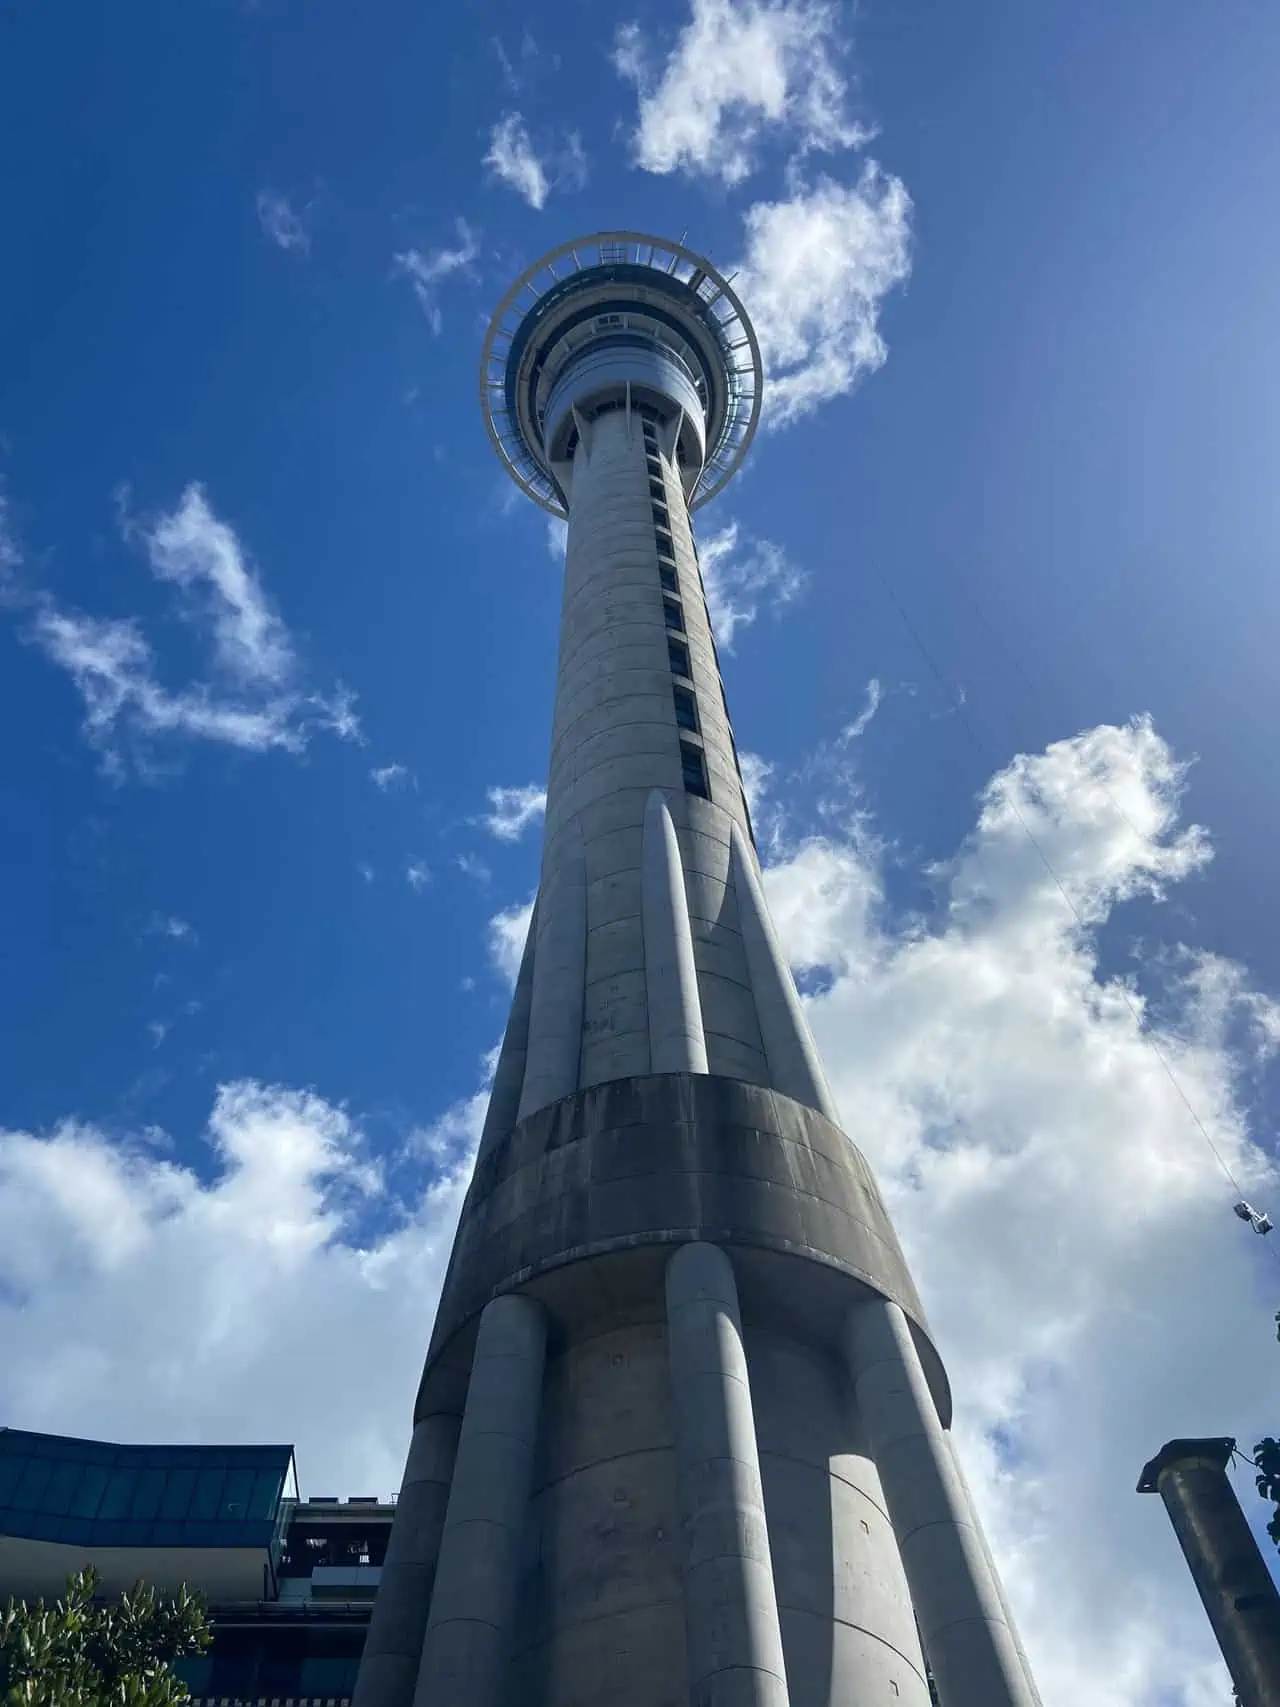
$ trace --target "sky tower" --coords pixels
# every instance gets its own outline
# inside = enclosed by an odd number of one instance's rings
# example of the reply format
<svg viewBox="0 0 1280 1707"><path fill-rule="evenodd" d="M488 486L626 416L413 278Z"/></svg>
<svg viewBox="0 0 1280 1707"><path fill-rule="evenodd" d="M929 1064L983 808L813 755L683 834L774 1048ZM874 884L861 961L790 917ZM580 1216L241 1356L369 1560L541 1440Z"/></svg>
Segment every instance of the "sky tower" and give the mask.
<svg viewBox="0 0 1280 1707"><path fill-rule="evenodd" d="M569 519L541 881L481 1141L419 1387L409 1456L354 1707L929 1707L926 1656L942 1707L1035 1707L1039 1700L951 1443L949 1385L873 1175L841 1124L766 903L690 518L740 466L758 422L763 377L755 333L728 280L683 244L617 231L562 245L524 272L499 306L483 348L481 394L488 431L512 478L544 509Z"/></svg>

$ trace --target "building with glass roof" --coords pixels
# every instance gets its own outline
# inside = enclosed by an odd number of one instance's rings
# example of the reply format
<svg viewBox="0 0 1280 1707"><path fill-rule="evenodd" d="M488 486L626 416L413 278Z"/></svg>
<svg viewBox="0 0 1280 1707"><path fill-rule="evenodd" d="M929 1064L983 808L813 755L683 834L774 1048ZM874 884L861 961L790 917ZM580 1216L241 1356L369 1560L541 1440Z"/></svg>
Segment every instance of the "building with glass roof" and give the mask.
<svg viewBox="0 0 1280 1707"><path fill-rule="evenodd" d="M0 1428L0 1598L56 1598L70 1574L92 1564L105 1597L115 1596L141 1578L170 1593L184 1583L206 1596L215 1638L209 1654L179 1663L196 1704L291 1702L294 1707L341 1707L351 1696L395 1508L373 1497L300 1499L291 1445L122 1445Z"/></svg>

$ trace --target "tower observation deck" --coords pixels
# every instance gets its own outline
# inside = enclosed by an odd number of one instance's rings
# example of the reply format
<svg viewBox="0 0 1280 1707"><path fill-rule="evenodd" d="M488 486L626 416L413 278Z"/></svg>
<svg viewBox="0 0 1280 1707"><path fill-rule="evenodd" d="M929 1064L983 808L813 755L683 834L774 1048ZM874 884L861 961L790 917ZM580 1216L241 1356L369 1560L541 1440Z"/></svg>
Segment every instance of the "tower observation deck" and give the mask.
<svg viewBox="0 0 1280 1707"><path fill-rule="evenodd" d="M756 335L728 280L684 245L622 231L566 243L524 272L499 307L485 341L480 386L487 429L508 471L528 497L569 522L541 878L486 1119L418 1390L408 1460L354 1707L930 1707L1037 1707L1038 1697L951 1443L949 1385L872 1171L843 1128L766 902L690 517L741 465L758 422L763 379Z"/></svg>

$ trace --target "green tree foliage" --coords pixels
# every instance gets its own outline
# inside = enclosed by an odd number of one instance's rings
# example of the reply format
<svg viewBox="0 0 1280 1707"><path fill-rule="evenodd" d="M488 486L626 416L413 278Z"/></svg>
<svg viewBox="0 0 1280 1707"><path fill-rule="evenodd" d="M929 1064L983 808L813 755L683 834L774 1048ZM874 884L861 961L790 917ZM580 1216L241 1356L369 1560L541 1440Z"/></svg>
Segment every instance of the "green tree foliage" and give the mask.
<svg viewBox="0 0 1280 1707"><path fill-rule="evenodd" d="M0 1704L4 1707L176 1707L189 1700L189 1692L169 1667L173 1659L205 1651L211 1638L202 1598L183 1587L176 1596L163 1595L141 1582L115 1602L95 1602L96 1575L91 1568L69 1578L66 1596L47 1608L42 1599L31 1605L11 1599L0 1617Z"/></svg>
<svg viewBox="0 0 1280 1707"><path fill-rule="evenodd" d="M1268 1534L1276 1545L1280 1548L1280 1442L1268 1436L1254 1446L1253 1455L1257 1472L1256 1483L1259 1494L1274 1504L1277 1509L1267 1525ZM1276 1312L1277 1338L1280 1341L1280 1312Z"/></svg>

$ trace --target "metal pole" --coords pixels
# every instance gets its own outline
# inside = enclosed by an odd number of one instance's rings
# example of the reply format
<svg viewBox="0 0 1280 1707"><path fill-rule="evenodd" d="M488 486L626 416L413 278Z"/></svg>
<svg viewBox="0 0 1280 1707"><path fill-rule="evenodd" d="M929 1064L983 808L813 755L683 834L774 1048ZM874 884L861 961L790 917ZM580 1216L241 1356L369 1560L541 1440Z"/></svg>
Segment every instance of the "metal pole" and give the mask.
<svg viewBox="0 0 1280 1707"><path fill-rule="evenodd" d="M1160 1493L1189 1566L1242 1707L1280 1707L1280 1596L1225 1472L1235 1441L1226 1437L1172 1440L1144 1467L1137 1491Z"/></svg>

